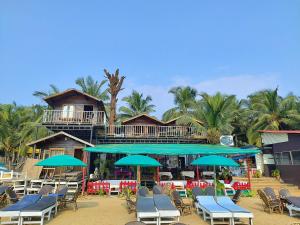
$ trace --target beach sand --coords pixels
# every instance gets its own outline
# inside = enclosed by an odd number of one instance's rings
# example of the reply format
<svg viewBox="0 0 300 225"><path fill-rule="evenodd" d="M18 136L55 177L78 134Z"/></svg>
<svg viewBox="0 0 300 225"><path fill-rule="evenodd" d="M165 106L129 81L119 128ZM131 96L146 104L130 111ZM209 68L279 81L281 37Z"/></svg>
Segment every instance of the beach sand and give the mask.
<svg viewBox="0 0 300 225"><path fill-rule="evenodd" d="M108 197L92 196L84 196L79 199L78 204L79 210L74 212L71 208L64 209L58 213L58 215L46 224L53 225L123 225L130 221L135 221L135 213L129 214L128 213L125 206L125 200L115 196ZM292 218L288 216L286 212L283 215L274 213L273 214L269 214L263 211L261 200L257 197L252 198L242 198L239 204L243 207L254 213L254 225L289 225L294 222L300 223L300 218ZM180 217L180 221L189 225L207 225L208 223L203 221L201 217L193 213L192 215Z"/></svg>

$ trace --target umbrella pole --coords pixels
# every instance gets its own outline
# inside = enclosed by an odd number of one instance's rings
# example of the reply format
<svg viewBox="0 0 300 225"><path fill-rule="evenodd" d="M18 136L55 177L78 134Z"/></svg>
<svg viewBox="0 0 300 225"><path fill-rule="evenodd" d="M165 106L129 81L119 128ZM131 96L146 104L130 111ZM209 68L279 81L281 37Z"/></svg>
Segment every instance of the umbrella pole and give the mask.
<svg viewBox="0 0 300 225"><path fill-rule="evenodd" d="M217 184L216 179L217 181L216 176L216 167L214 164L214 183L215 197L217 194Z"/></svg>
<svg viewBox="0 0 300 225"><path fill-rule="evenodd" d="M199 175L199 166L197 166L196 169L196 176L198 182L200 178Z"/></svg>
<svg viewBox="0 0 300 225"><path fill-rule="evenodd" d="M137 166L137 181L138 185L140 185L141 179L141 170L140 166Z"/></svg>

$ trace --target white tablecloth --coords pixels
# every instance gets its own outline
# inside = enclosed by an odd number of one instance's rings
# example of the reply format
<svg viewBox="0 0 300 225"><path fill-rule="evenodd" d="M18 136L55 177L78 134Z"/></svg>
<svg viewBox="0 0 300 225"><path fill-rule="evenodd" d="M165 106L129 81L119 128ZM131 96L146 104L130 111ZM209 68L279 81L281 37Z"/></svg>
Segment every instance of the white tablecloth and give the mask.
<svg viewBox="0 0 300 225"><path fill-rule="evenodd" d="M171 180L173 177L171 172L159 172L160 177L163 176L168 176Z"/></svg>
<svg viewBox="0 0 300 225"><path fill-rule="evenodd" d="M195 174L194 171L182 171L181 174L183 177L187 177L194 178Z"/></svg>

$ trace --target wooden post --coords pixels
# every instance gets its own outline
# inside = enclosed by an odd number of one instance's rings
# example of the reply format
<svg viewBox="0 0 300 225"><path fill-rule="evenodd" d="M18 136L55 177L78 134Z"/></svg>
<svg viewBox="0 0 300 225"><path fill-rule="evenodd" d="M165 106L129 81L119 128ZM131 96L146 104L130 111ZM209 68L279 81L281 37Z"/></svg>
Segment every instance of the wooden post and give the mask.
<svg viewBox="0 0 300 225"><path fill-rule="evenodd" d="M157 184L159 184L160 180L160 174L159 176L160 170L159 165L156 170L156 174L157 178L156 181L157 179ZM159 157L157 157L157 161L159 162Z"/></svg>
<svg viewBox="0 0 300 225"><path fill-rule="evenodd" d="M88 168L83 167L82 170L82 195L84 194L85 188L85 181L86 169ZM87 164L87 152L83 152L83 162Z"/></svg>
<svg viewBox="0 0 300 225"><path fill-rule="evenodd" d="M250 160L251 160L249 156L246 160L247 162L247 174L248 180L249 188L251 191L251 175Z"/></svg>
<svg viewBox="0 0 300 225"><path fill-rule="evenodd" d="M141 170L140 166L137 166L137 184L140 185L141 181Z"/></svg>
<svg viewBox="0 0 300 225"><path fill-rule="evenodd" d="M196 169L196 178L198 182L200 178L199 175L199 166L197 166Z"/></svg>

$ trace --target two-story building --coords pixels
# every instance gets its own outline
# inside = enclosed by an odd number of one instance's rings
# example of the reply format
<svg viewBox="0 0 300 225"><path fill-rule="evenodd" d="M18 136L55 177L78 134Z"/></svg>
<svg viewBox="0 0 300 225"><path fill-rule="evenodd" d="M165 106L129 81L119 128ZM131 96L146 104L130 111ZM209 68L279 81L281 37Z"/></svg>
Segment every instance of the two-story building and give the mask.
<svg viewBox="0 0 300 225"><path fill-rule="evenodd" d="M60 93L47 97L44 99L48 105L48 109L44 112L41 125L47 127L52 134L46 137L27 144L35 149L39 149L39 157L40 159L59 154L69 154L82 159L82 151L84 147L92 146L100 144L121 143L206 143L205 135L198 132L193 127L185 126L180 126L176 124L176 119L166 122L161 121L146 114L142 114L128 119L117 125L109 126L107 122L107 116L104 104L101 100L95 97L74 89L69 89ZM96 158L91 153L88 162Z"/></svg>

